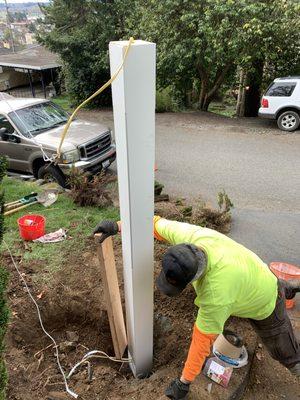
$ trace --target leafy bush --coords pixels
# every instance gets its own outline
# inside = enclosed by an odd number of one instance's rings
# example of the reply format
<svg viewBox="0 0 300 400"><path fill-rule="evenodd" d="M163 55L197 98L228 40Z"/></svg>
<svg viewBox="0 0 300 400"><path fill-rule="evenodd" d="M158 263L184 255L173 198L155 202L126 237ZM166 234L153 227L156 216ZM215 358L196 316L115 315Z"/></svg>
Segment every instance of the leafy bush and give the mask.
<svg viewBox="0 0 300 400"><path fill-rule="evenodd" d="M4 337L6 330L8 319L8 309L6 303L5 292L8 280L8 274L6 270L0 265L0 400L5 400L5 388L7 381L7 374L5 364L3 359L4 341ZM4 205L4 195L3 190L4 189L0 188L0 244L3 238L4 228L4 219L3 215ZM6 159L0 156L0 184L5 174L7 164Z"/></svg>
<svg viewBox="0 0 300 400"><path fill-rule="evenodd" d="M157 90L156 95L156 111L159 112L174 112L178 111L179 108L177 102L174 97L174 95L171 88L167 86L167 88Z"/></svg>

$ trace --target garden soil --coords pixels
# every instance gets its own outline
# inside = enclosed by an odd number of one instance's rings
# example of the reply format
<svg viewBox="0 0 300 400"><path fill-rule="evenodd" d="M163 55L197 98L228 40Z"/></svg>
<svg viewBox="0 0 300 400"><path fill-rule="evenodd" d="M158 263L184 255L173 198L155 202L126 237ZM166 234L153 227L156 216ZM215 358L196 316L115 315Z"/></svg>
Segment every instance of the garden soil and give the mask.
<svg viewBox="0 0 300 400"><path fill-rule="evenodd" d="M37 263L28 265L17 259L20 269L41 309L44 326L59 344L61 362L66 372L90 350L99 349L113 356L113 349L105 307L103 291L93 240L92 239L81 259L70 259L63 269L55 273L49 271L49 283L37 284L41 266ZM141 380L134 379L127 365L122 365L105 360L92 360L92 380L90 381L84 366L70 379L69 384L82 400L119 400L123 399L144 400L164 399L164 390L170 381L180 375L187 353L194 321L197 310L193 303L194 293L190 287L180 297L170 298L163 296L155 289L154 340L154 360L153 373L149 378ZM40 327L35 309L11 263L9 257L5 254L5 261L11 273L11 279L8 296L12 314L6 338L6 359L9 373L8 400L59 400L72 398L65 395L63 381L57 366L53 347L50 341L43 333ZM190 400L207 399L221 400L228 399L244 380L247 368L234 371L229 387L225 389L213 383L211 394L207 391L209 380L203 376L198 377L192 388ZM230 326L233 330L242 335L251 355L254 351L257 343L255 335L246 321L231 319ZM273 365L263 362L263 371L258 367L253 381L254 388L263 373L264 381L274 379ZM120 239L115 239L115 250L119 281L124 305L121 249ZM159 273L159 261L166 245L156 244L155 259L155 274ZM276 385L262 385L268 389L268 395L262 398L283 399L276 396ZM247 399L261 399L250 394ZM289 400L293 400L299 397L285 397Z"/></svg>

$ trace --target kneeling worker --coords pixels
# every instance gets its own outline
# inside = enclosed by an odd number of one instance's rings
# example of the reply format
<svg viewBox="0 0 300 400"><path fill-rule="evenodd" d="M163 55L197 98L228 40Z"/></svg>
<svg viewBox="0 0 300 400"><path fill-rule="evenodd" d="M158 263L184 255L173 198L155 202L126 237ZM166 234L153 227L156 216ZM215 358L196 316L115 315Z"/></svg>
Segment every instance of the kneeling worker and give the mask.
<svg viewBox="0 0 300 400"><path fill-rule="evenodd" d="M202 369L205 359L209 356L211 347L218 334L223 332L225 322L231 316L248 318L273 358L289 369L291 373L300 376L300 345L295 336L285 308L285 299L294 297L296 293L300 291L300 282L293 281L288 285L278 280L265 263L254 253L228 237L216 231L198 226L164 219L157 216L154 219L154 236L159 240L164 240L172 245L163 256L162 263L162 270L156 282L160 291L168 296L178 296L188 284L192 283L196 293L195 303L199 309L193 332L192 339L187 359L181 377L174 380L166 390L166 396L174 400L184 399L188 394L190 385ZM111 235L117 234L120 230L120 224L112 221L103 221L95 228L94 233L103 233L102 240Z"/></svg>

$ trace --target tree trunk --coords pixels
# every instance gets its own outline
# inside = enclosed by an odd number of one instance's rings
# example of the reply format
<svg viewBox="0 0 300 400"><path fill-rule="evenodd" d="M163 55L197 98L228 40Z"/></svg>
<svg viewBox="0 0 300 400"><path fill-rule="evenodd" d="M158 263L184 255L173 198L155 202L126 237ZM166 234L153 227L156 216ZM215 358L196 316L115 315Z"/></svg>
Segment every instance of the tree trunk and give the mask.
<svg viewBox="0 0 300 400"><path fill-rule="evenodd" d="M245 104L246 84L247 75L246 71L242 68L240 68L239 79L239 86L237 102L236 109L236 116L239 117L244 117L245 115Z"/></svg>
<svg viewBox="0 0 300 400"><path fill-rule="evenodd" d="M202 111L205 103L205 100L207 96L207 81L204 79L202 79L201 82L201 87L199 99L199 107Z"/></svg>
<svg viewBox="0 0 300 400"><path fill-rule="evenodd" d="M255 60L252 64L252 69L248 72L247 83L247 89L245 99L245 117L257 117L260 104L260 99L261 95L260 90L262 82L263 75L264 61L262 60Z"/></svg>
<svg viewBox="0 0 300 400"><path fill-rule="evenodd" d="M201 82L201 88L199 100L199 108L204 111L207 111L210 104L218 90L224 81L225 77L231 66L231 64L228 64L223 67L225 68L220 69L217 71L211 88L209 88L209 82L208 75L202 71L199 67L200 72Z"/></svg>

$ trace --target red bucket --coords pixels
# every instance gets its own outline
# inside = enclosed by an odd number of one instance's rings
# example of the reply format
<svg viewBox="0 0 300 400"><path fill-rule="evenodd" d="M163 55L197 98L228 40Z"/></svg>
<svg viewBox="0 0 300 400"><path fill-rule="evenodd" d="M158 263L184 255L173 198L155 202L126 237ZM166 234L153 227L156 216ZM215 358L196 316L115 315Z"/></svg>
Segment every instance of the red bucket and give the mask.
<svg viewBox="0 0 300 400"><path fill-rule="evenodd" d="M45 234L45 226L46 220L44 216L31 214L33 215L26 215L18 219L19 233L23 240L30 241L37 239Z"/></svg>
<svg viewBox="0 0 300 400"><path fill-rule="evenodd" d="M289 264L287 263L277 262L273 262L269 265L271 270L277 277L278 278L286 281L296 279L300 279L300 268L294 265ZM293 308L295 304L295 299L290 299L292 300L286 300L286 308L291 309L289 308Z"/></svg>

